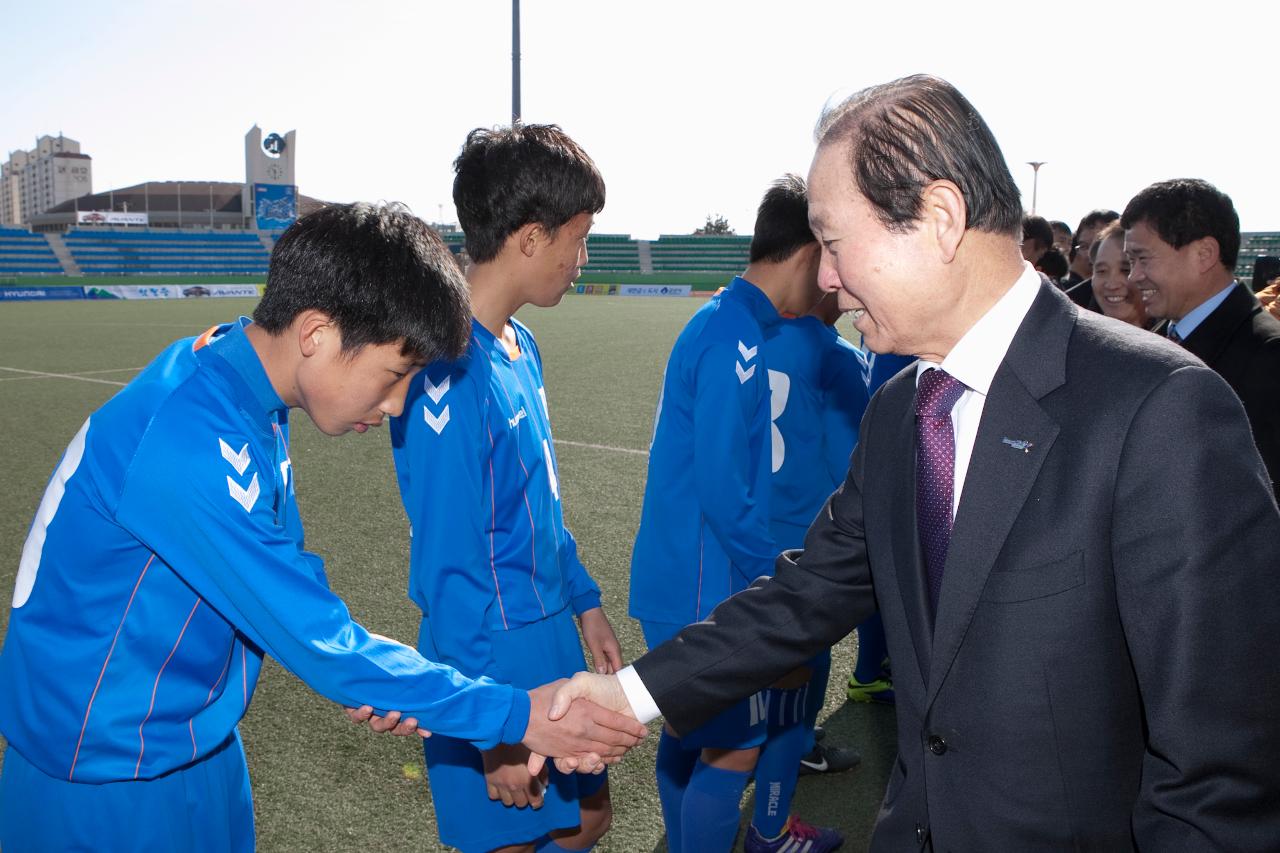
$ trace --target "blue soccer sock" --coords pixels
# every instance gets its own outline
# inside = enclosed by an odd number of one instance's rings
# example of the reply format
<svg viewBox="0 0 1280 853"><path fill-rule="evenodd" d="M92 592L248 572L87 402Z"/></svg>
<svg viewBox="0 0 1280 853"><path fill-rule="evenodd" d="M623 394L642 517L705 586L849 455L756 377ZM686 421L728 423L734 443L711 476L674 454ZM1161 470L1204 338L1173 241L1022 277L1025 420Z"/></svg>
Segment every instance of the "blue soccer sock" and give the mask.
<svg viewBox="0 0 1280 853"><path fill-rule="evenodd" d="M664 729L657 748L656 769L657 785L663 818L667 834L668 850L672 853L681 853L681 817L685 793L698 758L698 751L682 749L680 741Z"/></svg>
<svg viewBox="0 0 1280 853"><path fill-rule="evenodd" d="M818 717L824 706L828 683L831 663L831 652L827 650L816 657L810 664L813 673L809 683L804 712L805 732L805 742L802 755L812 751L816 743L813 736L813 732Z"/></svg>
<svg viewBox="0 0 1280 853"><path fill-rule="evenodd" d="M535 843L535 849L536 853L589 853L594 850L596 845L594 843L585 848L567 848L560 845L549 835L545 835Z"/></svg>
<svg viewBox="0 0 1280 853"><path fill-rule="evenodd" d="M882 670L882 663L887 654L887 648L881 616L877 612L857 627L859 646L858 656L853 677L862 684L867 684L879 678Z"/></svg>
<svg viewBox="0 0 1280 853"><path fill-rule="evenodd" d="M685 794L681 818L681 837L683 846L679 852L696 851L700 853L729 853L732 849L739 827L741 798L752 773L717 768L698 761Z"/></svg>
<svg viewBox="0 0 1280 853"><path fill-rule="evenodd" d="M782 832L788 818L798 778L800 759L806 754L805 741L812 736L812 729L802 720L792 720L788 726L770 726L768 739L762 747L756 770L755 808L752 822L758 832L767 839L775 838Z"/></svg>

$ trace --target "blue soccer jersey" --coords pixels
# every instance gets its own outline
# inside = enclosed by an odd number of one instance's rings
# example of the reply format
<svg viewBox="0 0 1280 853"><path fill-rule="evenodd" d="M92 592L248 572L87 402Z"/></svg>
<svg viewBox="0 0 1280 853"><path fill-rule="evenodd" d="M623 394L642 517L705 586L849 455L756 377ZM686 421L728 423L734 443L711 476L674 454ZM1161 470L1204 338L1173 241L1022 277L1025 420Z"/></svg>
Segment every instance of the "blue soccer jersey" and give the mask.
<svg viewBox="0 0 1280 853"><path fill-rule="evenodd" d="M770 396L764 340L780 318L766 295L740 276L695 313L675 342L665 372L651 449L641 519L632 557L630 615L642 621L683 625L705 618L715 606L762 575L772 575L777 550L770 532Z"/></svg>
<svg viewBox="0 0 1280 853"><path fill-rule="evenodd" d="M462 360L430 364L412 384L403 415L392 420L391 431L397 474L412 533L409 594L424 614L420 647L434 649L439 659L472 676L494 672L494 634L537 622L571 607L575 615L600 606L600 591L578 557L576 543L563 521L556 461L538 348L528 328L512 319L519 353L508 352L506 345L475 320L469 350Z"/></svg>
<svg viewBox="0 0 1280 853"><path fill-rule="evenodd" d="M845 479L852 450L858 439L859 424L868 401L865 360L861 352L815 316L782 320L764 345L771 395L771 455L772 483L771 532L779 548L801 548L806 530L827 498Z"/></svg>
<svg viewBox="0 0 1280 853"><path fill-rule="evenodd" d="M867 387L870 394L874 394L880 386L903 369L916 361L916 357L891 354L879 354L868 352L865 358L866 368L864 374Z"/></svg>
<svg viewBox="0 0 1280 853"><path fill-rule="evenodd" d="M90 783L153 778L198 760L227 741L249 704L265 652L315 690L341 705L403 711L431 730L487 745L521 740L529 714L526 694L488 680L470 681L451 668L425 660L411 648L366 632L327 586L321 560L304 549L288 449L288 410L275 392L245 332L243 320L173 344L127 386L88 419L69 445L45 493L24 547L0 670L0 729L22 756L52 778Z"/></svg>

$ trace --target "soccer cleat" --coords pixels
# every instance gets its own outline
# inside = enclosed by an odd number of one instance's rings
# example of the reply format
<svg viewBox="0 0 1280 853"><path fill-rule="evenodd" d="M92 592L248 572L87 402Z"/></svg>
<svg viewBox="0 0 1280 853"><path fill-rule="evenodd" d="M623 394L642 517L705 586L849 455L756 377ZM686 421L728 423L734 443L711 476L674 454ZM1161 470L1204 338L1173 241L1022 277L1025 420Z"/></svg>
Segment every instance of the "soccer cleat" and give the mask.
<svg viewBox="0 0 1280 853"><path fill-rule="evenodd" d="M826 737L826 730L824 726L820 724L813 726L813 738L815 742L820 742Z"/></svg>
<svg viewBox="0 0 1280 853"><path fill-rule="evenodd" d="M841 773L851 769L859 764L861 760L860 754L856 750L827 746L819 742L810 752L801 758L799 772L801 776L807 775Z"/></svg>
<svg viewBox="0 0 1280 853"><path fill-rule="evenodd" d="M847 693L848 700L852 702L885 704L892 705L895 701L892 681L885 677L881 677L869 683L861 683L852 675L848 680Z"/></svg>
<svg viewBox="0 0 1280 853"><path fill-rule="evenodd" d="M773 839L764 839L754 825L749 826L744 845L745 853L828 853L837 849L843 844L844 838L834 829L817 827L809 824L792 815L779 836Z"/></svg>

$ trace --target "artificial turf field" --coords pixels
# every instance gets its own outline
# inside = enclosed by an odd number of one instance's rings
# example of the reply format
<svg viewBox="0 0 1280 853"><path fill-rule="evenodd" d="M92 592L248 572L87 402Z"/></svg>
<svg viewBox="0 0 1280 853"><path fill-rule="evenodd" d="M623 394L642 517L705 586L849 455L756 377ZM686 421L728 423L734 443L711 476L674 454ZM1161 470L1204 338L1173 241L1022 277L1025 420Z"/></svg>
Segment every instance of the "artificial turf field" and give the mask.
<svg viewBox="0 0 1280 853"><path fill-rule="evenodd" d="M569 296L555 309L527 309L519 315L539 338L557 447L564 511L585 563L604 591L604 603L628 661L645 651L639 628L626 614L630 552L641 509L648 445L663 367L675 336L702 300ZM0 593L9 598L29 525L50 474L72 436L87 417L168 343L253 310L253 300L210 300L11 303L0 305ZM268 660L242 729L254 789L259 847L263 851L440 850L418 740L374 735L349 723L341 710ZM309 548L325 557L329 581L360 622L378 632L414 645L420 612L407 598L408 531L396 488L386 429L331 439L320 434L302 413L294 413L291 453ZM831 742L859 748L863 765L840 776L801 778L794 810L812 823L836 827L846 835L846 850L864 850L895 752L892 708L845 704L842 687L852 665L855 644L848 638L836 649L824 718ZM657 723L645 743L610 771L614 821L600 851L654 851L666 849L653 776ZM0 632L8 626L9 606L0 606ZM750 787L743 802L746 815L754 803Z"/></svg>

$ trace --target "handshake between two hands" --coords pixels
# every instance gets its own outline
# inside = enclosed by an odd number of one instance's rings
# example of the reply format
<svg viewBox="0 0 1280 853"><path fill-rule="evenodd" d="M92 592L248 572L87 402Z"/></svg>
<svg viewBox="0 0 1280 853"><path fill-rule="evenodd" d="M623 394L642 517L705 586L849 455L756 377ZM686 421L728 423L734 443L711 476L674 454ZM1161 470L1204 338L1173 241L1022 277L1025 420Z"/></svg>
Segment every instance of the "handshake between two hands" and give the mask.
<svg viewBox="0 0 1280 853"><path fill-rule="evenodd" d="M579 672L571 679L561 679L528 692L531 704L528 726L520 747L501 745L484 753L485 773L491 799L501 799L506 805L541 807L546 758L552 758L560 772L600 773L643 739L648 729L636 720L616 675ZM367 723L374 732L430 737L414 718L403 718L399 711L378 717L368 705L358 709L346 708L347 715L354 723Z"/></svg>

